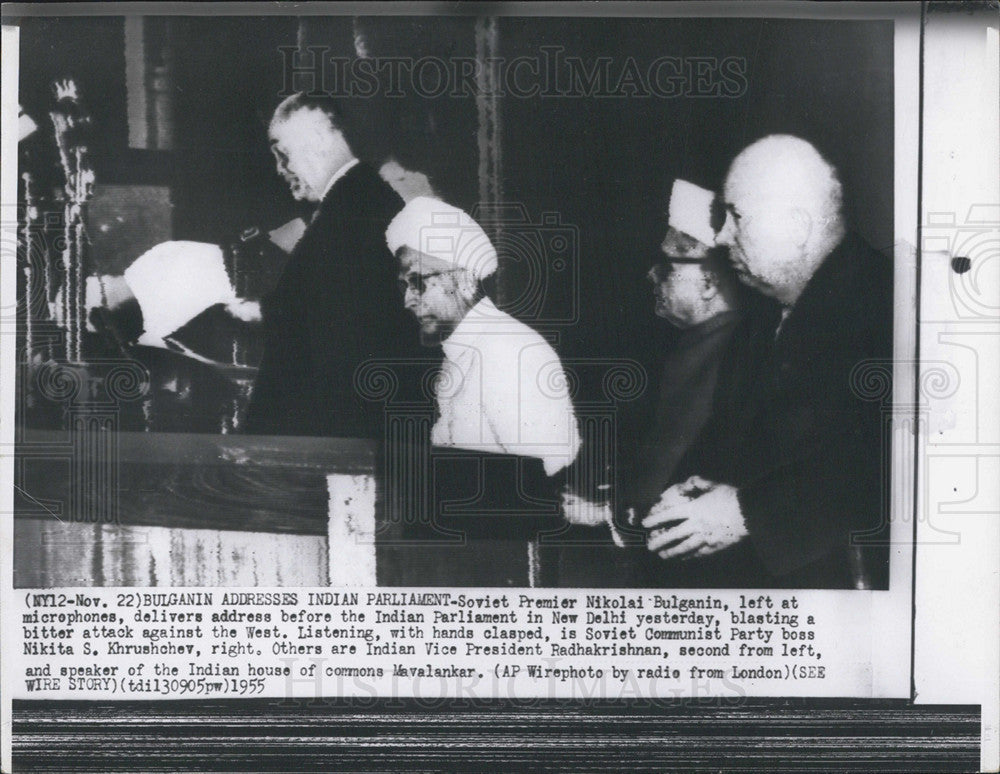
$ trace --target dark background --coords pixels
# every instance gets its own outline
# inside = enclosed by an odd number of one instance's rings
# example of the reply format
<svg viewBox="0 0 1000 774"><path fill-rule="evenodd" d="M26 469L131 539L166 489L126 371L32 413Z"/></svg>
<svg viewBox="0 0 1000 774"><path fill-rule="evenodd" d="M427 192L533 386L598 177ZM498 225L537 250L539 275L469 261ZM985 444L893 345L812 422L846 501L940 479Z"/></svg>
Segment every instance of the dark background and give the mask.
<svg viewBox="0 0 1000 774"><path fill-rule="evenodd" d="M52 104L51 82L57 78L74 77L95 125L92 153L97 184L168 186L172 194L173 238L221 242L238 234L246 226L260 222L275 226L291 217L296 209L284 183L276 176L265 130L281 86L281 59L277 46L295 44L298 21L290 17L165 17L155 20L168 27L173 45L175 140L173 150L144 150L128 148L127 105L123 17L24 18L21 22L20 102L52 140L47 114ZM57 164L54 154L47 162Z"/></svg>
<svg viewBox="0 0 1000 774"><path fill-rule="evenodd" d="M16 769L45 771L206 769L221 770L429 768L494 771L497 767L656 771L665 767L710 771L737 769L970 771L979 764L980 708L915 706L910 701L750 700L736 707L690 702L634 709L623 702L489 704L477 711L456 712L452 702L433 707L371 704L376 713L326 703L280 707L270 702L16 703L13 740ZM653 221L667 176L688 164L704 173L709 186L738 147L768 131L797 131L818 144L839 166L854 196L849 203L863 235L883 250L892 240L892 29L888 23L549 19L501 19L501 52L511 56L553 40L582 56L724 51L748 56L752 84L748 95L729 101L696 99L585 101L508 100L504 104L504 186L508 197L523 202L533 217L554 209L579 228L584 287L581 323L567 330L562 352L651 347L642 330L663 330L648 312L651 305L640 278L662 224ZM22 105L38 120L47 111L52 77L76 75L99 125L98 180L109 183L170 185L175 209L174 238L222 239L257 219L275 224L294 207L273 170L259 119L275 104L281 65L275 46L295 43L303 25L293 18L179 19L187 32L176 96L187 101L185 131L176 152L127 151L121 19L21 19L21 97ZM397 122L388 143L425 139L409 153L457 204L470 207L476 191L474 111L444 130L463 140L460 148L430 142L441 123L416 117L404 133ZM426 36L449 35L468 50L472 20L425 20ZM336 42L350 50L350 35Z"/></svg>
<svg viewBox="0 0 1000 774"><path fill-rule="evenodd" d="M563 358L633 359L654 368L673 331L655 316L645 275L663 232L664 193L674 176L684 176L706 187L719 188L727 164L742 147L767 133L788 132L810 139L841 170L847 193L848 215L862 235L880 250L892 245L893 136L892 23L766 19L498 18L496 54L509 60L519 56L541 57L541 46L556 45L588 64L607 56L614 74L632 57L642 73L656 57L735 57L744 60L747 89L734 97L503 97L498 102L503 201L517 205L528 223L507 228L501 243L501 293L509 299L521 299L525 274L518 265L517 238L553 233L541 220L547 212L573 239L569 265L549 274L544 303L526 310L527 321L550 335ZM280 46L322 46L331 56L356 57L359 37L372 56L475 56L475 19L471 17L269 17L164 17L157 21L173 49L174 150L149 151L128 149L122 17L21 19L21 102L45 130L53 78L75 76L96 123L94 150L98 184L158 184L170 190L173 238L224 242L252 224L273 228L298 212L273 166L266 139L266 123L284 84ZM425 172L441 197L469 210L477 204L479 185L478 117L475 96L422 99L409 93L402 98L357 100L352 105L364 154L377 161L393 155L408 168ZM596 386L584 384L584 395L596 395Z"/></svg>
<svg viewBox="0 0 1000 774"><path fill-rule="evenodd" d="M770 133L793 133L809 139L841 170L847 191L848 213L866 239L882 249L892 244L893 115L891 25L874 23L771 20L529 19L503 19L502 36L504 55L529 55L545 44L559 44L589 60L603 55L614 58L613 72L627 55L635 58L642 72L656 56L734 56L746 59L749 89L735 98L714 97L563 99L507 99L504 104L504 195L527 204L530 212L558 210L566 221L580 225L581 324L567 335L566 349L582 354L596 350L621 354L631 340L639 345L629 353L641 360L664 326L652 317L649 287L643 279L663 235L664 195L671 177L682 176L710 189L719 189L729 161L748 143Z"/></svg>

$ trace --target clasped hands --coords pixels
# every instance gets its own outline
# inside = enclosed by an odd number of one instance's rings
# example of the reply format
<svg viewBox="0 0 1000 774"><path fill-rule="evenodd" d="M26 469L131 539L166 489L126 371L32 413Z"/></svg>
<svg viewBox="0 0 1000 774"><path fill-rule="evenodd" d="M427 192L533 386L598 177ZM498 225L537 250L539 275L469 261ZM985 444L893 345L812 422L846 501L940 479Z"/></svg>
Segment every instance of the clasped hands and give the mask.
<svg viewBox="0 0 1000 774"><path fill-rule="evenodd" d="M668 488L641 523L649 532L647 548L664 559L686 559L708 556L735 544L747 536L747 530L735 488L730 485L711 482L694 475L685 481Z"/></svg>

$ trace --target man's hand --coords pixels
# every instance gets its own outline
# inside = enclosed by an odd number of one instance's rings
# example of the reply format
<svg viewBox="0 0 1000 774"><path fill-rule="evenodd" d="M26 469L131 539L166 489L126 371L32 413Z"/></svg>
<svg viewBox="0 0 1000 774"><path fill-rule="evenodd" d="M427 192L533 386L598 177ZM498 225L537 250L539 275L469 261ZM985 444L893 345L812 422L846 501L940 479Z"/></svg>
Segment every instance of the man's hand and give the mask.
<svg viewBox="0 0 1000 774"><path fill-rule="evenodd" d="M648 549L664 559L701 557L710 555L737 543L748 534L737 496L737 490L731 486L706 481L697 477L667 489L642 522L643 526L651 531L647 544Z"/></svg>

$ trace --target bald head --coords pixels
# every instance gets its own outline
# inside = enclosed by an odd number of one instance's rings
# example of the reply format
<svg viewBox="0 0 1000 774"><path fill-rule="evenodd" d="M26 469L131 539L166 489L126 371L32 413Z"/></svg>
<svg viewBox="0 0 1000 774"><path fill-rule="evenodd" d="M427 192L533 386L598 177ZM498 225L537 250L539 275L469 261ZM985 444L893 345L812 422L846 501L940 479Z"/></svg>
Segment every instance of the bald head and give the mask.
<svg viewBox="0 0 1000 774"><path fill-rule="evenodd" d="M717 243L729 245L732 262L743 281L786 305L793 304L817 268L842 239L844 233L841 213L842 188L835 169L809 142L790 135L772 135L752 144L739 154L730 166L723 189L728 218L717 238Z"/></svg>
<svg viewBox="0 0 1000 774"><path fill-rule="evenodd" d="M840 213L841 185L834 167L807 141L791 135L770 135L748 146L732 162L725 183L725 191L742 192L748 189L756 195L776 203L794 204L821 218L828 218Z"/></svg>

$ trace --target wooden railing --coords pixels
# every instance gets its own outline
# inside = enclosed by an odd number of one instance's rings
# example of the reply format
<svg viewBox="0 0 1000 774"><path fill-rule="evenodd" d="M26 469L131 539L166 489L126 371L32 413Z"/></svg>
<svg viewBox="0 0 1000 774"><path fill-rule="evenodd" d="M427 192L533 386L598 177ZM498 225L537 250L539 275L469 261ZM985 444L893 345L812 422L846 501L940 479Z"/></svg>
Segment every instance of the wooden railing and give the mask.
<svg viewBox="0 0 1000 774"><path fill-rule="evenodd" d="M374 584L374 443L365 440L104 431L96 427L77 427L67 432L26 430L16 449L14 584L20 587L90 585L169 586ZM333 568L328 543L332 533L337 549Z"/></svg>
<svg viewBox="0 0 1000 774"><path fill-rule="evenodd" d="M16 587L103 586L527 586L588 585L607 568L602 585L628 585L614 566L624 559L605 531L568 527L561 513L553 481L547 478L538 459L415 445L379 459L375 442L355 439L121 432L84 415L67 431L25 431L16 448L14 579Z"/></svg>

